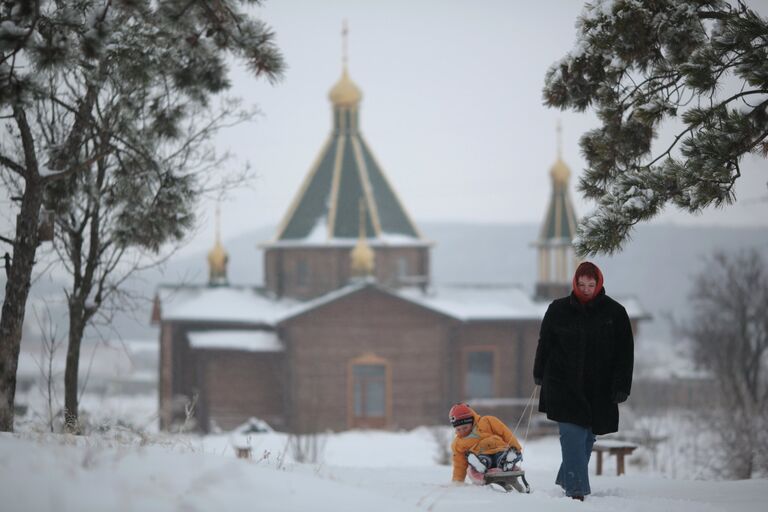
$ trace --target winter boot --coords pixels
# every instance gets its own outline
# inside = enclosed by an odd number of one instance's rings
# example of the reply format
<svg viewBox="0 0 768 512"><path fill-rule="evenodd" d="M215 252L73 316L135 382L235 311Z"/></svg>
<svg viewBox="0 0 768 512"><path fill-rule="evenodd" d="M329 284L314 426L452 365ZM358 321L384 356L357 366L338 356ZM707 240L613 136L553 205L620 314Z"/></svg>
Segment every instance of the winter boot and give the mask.
<svg viewBox="0 0 768 512"><path fill-rule="evenodd" d="M487 471L487 467L480 458L475 454L470 452L467 456L467 462L471 465L473 469L479 473L483 474Z"/></svg>
<svg viewBox="0 0 768 512"><path fill-rule="evenodd" d="M499 463L499 467L504 471L513 471L519 469L517 463L522 462L522 454L511 448L501 457Z"/></svg>

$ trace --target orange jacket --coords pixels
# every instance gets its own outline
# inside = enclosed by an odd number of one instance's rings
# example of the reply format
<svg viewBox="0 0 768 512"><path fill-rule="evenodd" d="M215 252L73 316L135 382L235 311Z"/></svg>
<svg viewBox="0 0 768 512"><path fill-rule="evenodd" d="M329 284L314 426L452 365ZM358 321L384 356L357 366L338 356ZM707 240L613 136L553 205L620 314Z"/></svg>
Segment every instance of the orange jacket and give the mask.
<svg viewBox="0 0 768 512"><path fill-rule="evenodd" d="M474 420L473 429L467 436L463 437L456 436L452 442L453 462L453 481L464 482L468 465L467 456L469 452L488 455L497 453L506 450L511 447L518 451L522 451L521 445L510 429L500 420L493 416L480 416L473 410Z"/></svg>

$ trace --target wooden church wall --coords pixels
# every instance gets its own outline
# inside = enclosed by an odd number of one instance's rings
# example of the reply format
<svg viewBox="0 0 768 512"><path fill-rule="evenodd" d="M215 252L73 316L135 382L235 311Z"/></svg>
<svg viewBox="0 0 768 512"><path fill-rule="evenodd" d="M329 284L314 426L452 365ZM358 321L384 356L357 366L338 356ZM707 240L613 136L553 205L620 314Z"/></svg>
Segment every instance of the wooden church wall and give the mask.
<svg viewBox="0 0 768 512"><path fill-rule="evenodd" d="M390 382L387 393L387 416L384 428L412 428L441 422L445 415L449 377L446 371L450 366L448 345L454 320L378 291L367 288L288 321L282 327L282 336L288 346L287 355L291 369L289 399L291 419L290 428L295 431L308 432L326 429L341 430L355 427L350 369L353 361L382 361L388 368Z"/></svg>
<svg viewBox="0 0 768 512"><path fill-rule="evenodd" d="M540 324L539 320L527 320L507 321L479 321L464 323L459 329L454 350L452 373L456 376L456 387L454 401L466 401L481 414L491 414L499 417L509 424L512 419L516 422L524 405L530 397L534 387L532 374ZM492 396L470 396L466 381L468 360L471 352L485 352L493 355L493 387Z"/></svg>
<svg viewBox="0 0 768 512"><path fill-rule="evenodd" d="M230 430L253 417L262 419L278 430L285 429L284 398L284 386L285 366L284 353L269 353L217 350L196 350L200 374L202 395L200 405L204 412L207 428L215 425L224 430Z"/></svg>
<svg viewBox="0 0 768 512"><path fill-rule="evenodd" d="M344 286L350 282L350 247L326 247L318 248L304 247L302 248L268 248L265 252L265 274L266 287L277 295L305 299L311 299ZM405 267L408 279L414 276L429 276L429 256L427 247L375 247L376 256L375 277L378 283L387 286L398 286L401 268Z"/></svg>

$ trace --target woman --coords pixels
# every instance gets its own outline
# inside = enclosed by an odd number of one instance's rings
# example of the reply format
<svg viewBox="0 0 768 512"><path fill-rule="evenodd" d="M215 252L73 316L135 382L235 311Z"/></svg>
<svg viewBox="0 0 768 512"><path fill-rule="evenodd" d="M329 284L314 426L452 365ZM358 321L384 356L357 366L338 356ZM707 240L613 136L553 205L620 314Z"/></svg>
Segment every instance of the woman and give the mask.
<svg viewBox="0 0 768 512"><path fill-rule="evenodd" d="M581 500L590 493L588 465L595 436L618 431L618 403L624 402L630 394L633 368L633 338L631 324L623 306L605 294L602 272L594 263L584 262L578 266L573 279L573 289L570 295L551 302L542 322L534 366L534 380L541 388L539 411L546 413L549 419L558 422L562 455L562 462L556 480L570 498Z"/></svg>

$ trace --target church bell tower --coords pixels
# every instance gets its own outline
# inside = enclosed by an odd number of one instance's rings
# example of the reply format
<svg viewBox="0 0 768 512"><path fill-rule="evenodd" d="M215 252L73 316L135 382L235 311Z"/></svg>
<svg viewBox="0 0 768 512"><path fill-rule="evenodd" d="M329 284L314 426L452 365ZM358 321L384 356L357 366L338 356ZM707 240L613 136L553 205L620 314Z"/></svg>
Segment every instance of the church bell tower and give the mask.
<svg viewBox="0 0 768 512"><path fill-rule="evenodd" d="M424 287L429 283L429 250L432 242L425 240L408 214L360 130L360 105L363 95L360 89L351 79L347 59L347 30L345 24L342 34L342 63L341 76L328 93L332 109L332 130L287 212L273 240L262 245L265 251L264 270L266 288L278 297L310 299L347 285L362 273L369 273L368 278L388 287L417 286Z"/></svg>
<svg viewBox="0 0 768 512"><path fill-rule="evenodd" d="M538 253L538 273L535 293L537 300L549 300L568 295L572 288L572 277L575 271L577 260L573 246L573 240L576 234L577 219L568 190L571 172L562 158L561 128L558 121L557 132L557 158L550 170L552 189L550 200L538 239L534 244Z"/></svg>

